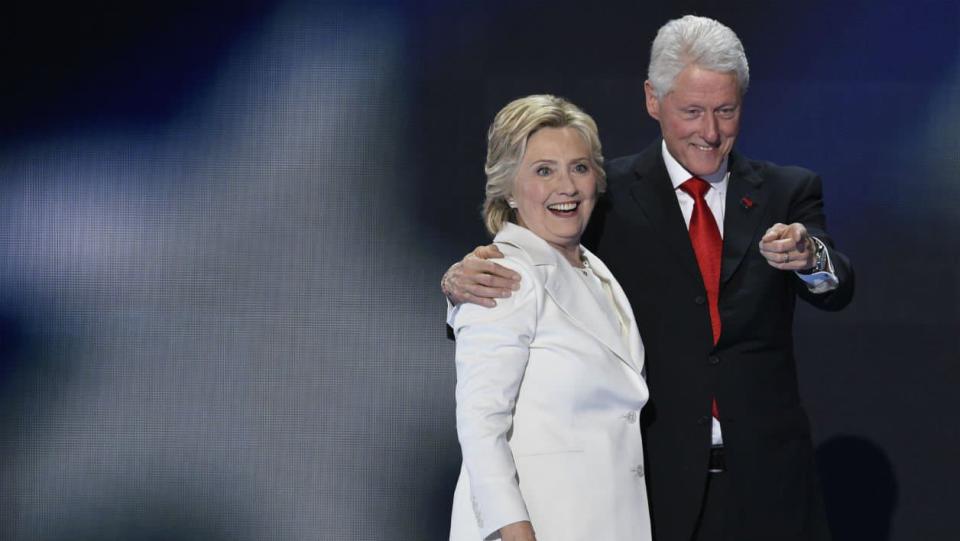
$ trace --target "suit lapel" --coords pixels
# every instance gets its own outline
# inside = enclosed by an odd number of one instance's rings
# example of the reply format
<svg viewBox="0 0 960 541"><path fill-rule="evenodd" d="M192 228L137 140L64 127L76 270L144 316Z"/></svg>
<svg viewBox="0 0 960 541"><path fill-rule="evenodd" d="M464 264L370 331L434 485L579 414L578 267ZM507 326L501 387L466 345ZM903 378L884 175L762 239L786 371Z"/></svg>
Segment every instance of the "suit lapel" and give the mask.
<svg viewBox="0 0 960 541"><path fill-rule="evenodd" d="M659 141L645 150L638 158L634 168L636 179L630 186L630 199L640 214L656 233L650 237L660 241L664 253L668 253L678 261L683 269L698 281L702 280L685 222L672 184L663 161Z"/></svg>
<svg viewBox="0 0 960 541"><path fill-rule="evenodd" d="M742 261L751 244L756 237L757 230L768 208L768 193L763 188L763 179L751 169L746 159L736 153L731 153L730 166L730 175L725 206L723 245L723 252L721 268L721 285L729 280Z"/></svg>
<svg viewBox="0 0 960 541"><path fill-rule="evenodd" d="M545 291L573 322L602 343L631 368L638 370L625 346L624 341L618 334L616 328L610 324L609 313L611 307L601 305L581 282L582 278L575 273L579 272L564 261L548 269L545 284Z"/></svg>
<svg viewBox="0 0 960 541"><path fill-rule="evenodd" d="M529 255L536 266L543 269L544 287L547 294L569 318L575 324L598 340L629 366L639 371L616 328L609 324L609 306L600 304L583 283L583 278L577 275L578 271L562 258L560 254L539 237L522 227L509 223L498 234L495 240L515 245L523 250ZM609 276L609 271L601 263L596 270ZM589 263L600 262L595 257Z"/></svg>
<svg viewBox="0 0 960 541"><path fill-rule="evenodd" d="M627 345L629 349L629 359L624 358L638 373L642 374L644 363L644 347L639 334L639 330L630 304L626 294L604 263L591 252L584 247L584 252L592 268L599 278L610 285L617 308L629 327L627 333Z"/></svg>

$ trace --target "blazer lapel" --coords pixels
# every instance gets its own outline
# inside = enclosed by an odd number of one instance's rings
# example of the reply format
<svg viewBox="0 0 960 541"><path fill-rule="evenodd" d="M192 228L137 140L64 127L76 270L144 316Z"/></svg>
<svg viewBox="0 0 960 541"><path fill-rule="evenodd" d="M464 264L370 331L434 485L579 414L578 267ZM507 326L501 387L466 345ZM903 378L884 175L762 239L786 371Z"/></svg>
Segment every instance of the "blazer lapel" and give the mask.
<svg viewBox="0 0 960 541"><path fill-rule="evenodd" d="M730 175L725 206L723 249L721 269L721 285L729 280L742 261L752 242L760 238L755 235L768 208L768 193L763 188L763 179L749 167L746 159L736 153L731 153L730 166Z"/></svg>
<svg viewBox="0 0 960 541"><path fill-rule="evenodd" d="M637 369L625 344L615 328L609 324L609 306L600 304L585 286L577 272L560 254L543 240L528 230L508 222L494 240L515 245L524 250L531 258L534 264L544 270L544 287L547 294L573 322L598 340L629 366ZM600 263L598 270L608 276L610 272ZM589 261L591 265L598 261L595 257Z"/></svg>
<svg viewBox="0 0 960 541"><path fill-rule="evenodd" d="M604 281L610 284L614 300L621 315L624 319L628 326L627 343L629 350L629 359L624 358L641 375L644 365L644 348L632 308L626 295L605 264L590 251L584 248L584 252L594 272Z"/></svg>
<svg viewBox="0 0 960 541"><path fill-rule="evenodd" d="M601 342L630 367L638 370L625 346L625 342L619 335L616 328L610 324L609 313L611 307L601 305L582 283L582 278L576 275L577 271L565 261L557 261L557 264L548 269L545 284L545 289L547 293L573 322Z"/></svg>
<svg viewBox="0 0 960 541"><path fill-rule="evenodd" d="M650 237L659 240L664 251L676 259L682 268L698 281L702 279L689 236L688 230L678 203L676 195L662 158L660 142L650 146L639 156L634 168L636 179L630 186L631 201L637 208L638 212L656 232Z"/></svg>

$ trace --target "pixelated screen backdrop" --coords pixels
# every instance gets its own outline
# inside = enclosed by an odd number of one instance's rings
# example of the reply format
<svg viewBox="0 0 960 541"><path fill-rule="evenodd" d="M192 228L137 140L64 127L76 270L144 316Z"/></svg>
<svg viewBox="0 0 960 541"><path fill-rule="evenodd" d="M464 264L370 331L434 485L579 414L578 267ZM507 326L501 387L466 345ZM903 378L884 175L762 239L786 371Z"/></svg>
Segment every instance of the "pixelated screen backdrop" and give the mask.
<svg viewBox="0 0 960 541"><path fill-rule="evenodd" d="M837 540L956 540L960 441L956 390L960 384L960 212L960 5L951 0L817 2L529 2L353 1L11 3L0 22L3 65L0 107L0 538L19 541L114 540L436 540L446 538L452 492L460 461L453 413L453 343L447 340L439 278L448 265L486 239L478 215L486 128L496 110L516 96L547 92L566 96L598 119L606 157L636 152L658 136L640 100L650 43L661 23L690 12L713 17L735 28L746 46L752 72L738 148L751 157L808 167L823 175L830 231L858 269L858 291L853 306L835 315L799 308L797 346L803 395L810 412L830 518Z"/></svg>

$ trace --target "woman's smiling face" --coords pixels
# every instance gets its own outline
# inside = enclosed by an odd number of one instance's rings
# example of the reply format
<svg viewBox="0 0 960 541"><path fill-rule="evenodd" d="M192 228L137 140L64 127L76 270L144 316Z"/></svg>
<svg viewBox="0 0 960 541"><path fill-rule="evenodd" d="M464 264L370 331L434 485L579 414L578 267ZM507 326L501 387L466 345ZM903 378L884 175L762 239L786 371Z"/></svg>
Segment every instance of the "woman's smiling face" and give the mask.
<svg viewBox="0 0 960 541"><path fill-rule="evenodd" d="M580 238L588 222L597 198L597 173L592 166L590 146L577 130L569 127L557 128L546 127L539 130L529 137L523 158L519 166L513 189L513 200L516 205L518 223L542 238L562 253L574 264L578 264Z"/></svg>

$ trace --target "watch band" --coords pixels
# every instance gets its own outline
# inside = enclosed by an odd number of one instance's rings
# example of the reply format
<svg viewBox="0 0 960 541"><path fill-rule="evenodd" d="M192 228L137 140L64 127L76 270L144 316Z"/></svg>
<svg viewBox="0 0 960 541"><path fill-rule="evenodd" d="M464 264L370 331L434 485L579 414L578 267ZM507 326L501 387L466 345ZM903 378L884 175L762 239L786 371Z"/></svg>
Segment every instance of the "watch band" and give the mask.
<svg viewBox="0 0 960 541"><path fill-rule="evenodd" d="M810 236L811 239L815 247L814 256L814 266L809 269L798 271L801 274L807 275L827 271L827 250L825 244L816 237Z"/></svg>
<svg viewBox="0 0 960 541"><path fill-rule="evenodd" d="M811 237L811 238L815 245L815 263L813 268L808 271L811 273L823 272L827 267L826 246L820 240L815 237Z"/></svg>

